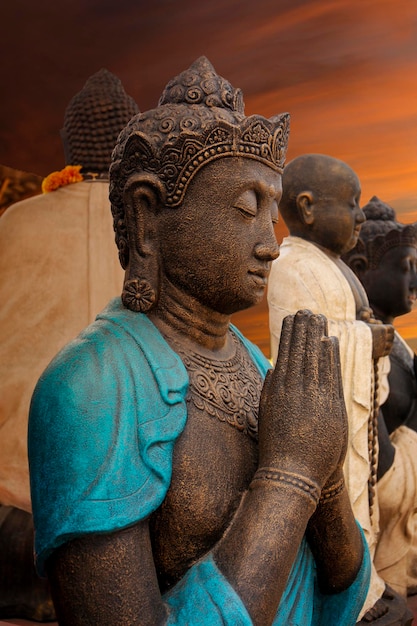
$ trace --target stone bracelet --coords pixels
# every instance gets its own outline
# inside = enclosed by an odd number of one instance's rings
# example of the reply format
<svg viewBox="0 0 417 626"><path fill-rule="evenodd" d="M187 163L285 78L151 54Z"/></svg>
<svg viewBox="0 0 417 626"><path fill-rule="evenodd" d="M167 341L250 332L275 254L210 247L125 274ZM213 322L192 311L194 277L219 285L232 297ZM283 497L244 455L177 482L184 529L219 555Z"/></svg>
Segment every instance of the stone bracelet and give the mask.
<svg viewBox="0 0 417 626"><path fill-rule="evenodd" d="M341 494L345 487L344 477L342 477L339 481L335 483L331 486L322 490L320 498L320 504L324 504L333 500Z"/></svg>
<svg viewBox="0 0 417 626"><path fill-rule="evenodd" d="M251 489L261 482L266 484L270 483L281 483L293 486L304 495L313 501L314 505L317 506L320 498L320 489L316 482L301 475L295 473L268 467L264 467L257 470L249 487Z"/></svg>

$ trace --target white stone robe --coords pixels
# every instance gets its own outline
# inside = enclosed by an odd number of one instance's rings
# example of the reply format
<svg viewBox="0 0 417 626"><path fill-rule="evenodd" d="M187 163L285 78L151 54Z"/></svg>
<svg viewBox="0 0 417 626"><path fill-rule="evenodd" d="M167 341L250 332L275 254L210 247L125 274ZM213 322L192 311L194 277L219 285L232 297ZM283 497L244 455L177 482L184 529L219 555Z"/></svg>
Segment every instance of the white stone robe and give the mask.
<svg viewBox="0 0 417 626"><path fill-rule="evenodd" d="M121 293L123 278L114 237L108 192L108 183L103 180L71 184L48 194L39 195L17 203L8 209L0 219L0 497L0 504L11 505L31 511L26 442L29 404L37 380L53 356L91 322L111 298Z"/></svg>
<svg viewBox="0 0 417 626"><path fill-rule="evenodd" d="M394 462L378 483L378 490L380 521L380 532L374 562L379 573L391 587L404 596L417 593L417 433L413 430L404 425L395 430L390 437L395 449L395 455ZM413 367L414 352L396 331L396 340L402 343L409 355L410 367Z"/></svg>
<svg viewBox="0 0 417 626"><path fill-rule="evenodd" d="M338 337L345 400L349 423L349 444L345 464L345 478L355 516L363 528L373 557L378 533L378 507L375 501L372 521L370 516L368 494L369 461L368 456L368 420L372 406L373 380L372 339L371 332L367 324L356 320L356 306L351 287L337 265L318 247L302 238L289 236L282 241L279 258L273 262L268 287L269 320L271 335L271 355L275 363L283 319L301 309L306 309L325 315L328 321L328 334ZM370 590L363 608L362 614L380 598L384 589L384 583L373 567Z"/></svg>

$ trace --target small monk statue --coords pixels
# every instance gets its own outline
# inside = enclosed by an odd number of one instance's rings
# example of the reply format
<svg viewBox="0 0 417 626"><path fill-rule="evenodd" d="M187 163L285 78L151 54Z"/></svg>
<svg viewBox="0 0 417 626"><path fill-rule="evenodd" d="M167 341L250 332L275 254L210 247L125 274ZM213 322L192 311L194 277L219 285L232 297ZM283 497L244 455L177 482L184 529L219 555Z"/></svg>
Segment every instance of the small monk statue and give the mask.
<svg viewBox="0 0 417 626"><path fill-rule="evenodd" d="M157 107L133 118L121 134L114 151L110 174L110 194L120 260L126 274L123 291L78 338L61 351L42 375L33 396L29 424L29 453L38 568L49 577L60 626L188 624L211 625L354 625L368 589L370 561L366 542L351 510L342 469L348 439L336 339L327 337L325 318L303 311L285 319L279 360L272 373L268 359L230 323L231 314L257 304L264 295L271 263L279 253L274 233L289 129L287 113L266 119L258 115L245 116L241 92L217 74L207 59L201 58L167 84Z"/></svg>
<svg viewBox="0 0 417 626"><path fill-rule="evenodd" d="M0 382L0 618L22 617L40 620L53 618L53 607L45 582L36 577L33 565L33 534L27 453L27 425L30 400L38 378L55 354L93 320L110 298L120 293L123 277L114 243L114 235L110 211L108 173L112 149L121 130L139 109L135 102L125 91L119 79L107 70L101 69L87 80L82 90L73 96L66 109L62 134L66 166L61 172L54 172L43 181L44 193L14 204L0 218Z"/></svg>
<svg viewBox="0 0 417 626"><path fill-rule="evenodd" d="M387 356L392 346L394 330L390 323L384 324L374 319L364 290L359 280L340 257L356 245L365 216L359 205L361 189L358 177L347 164L330 156L319 154L306 154L296 158L285 167L283 178L283 191L279 209L291 235L283 240L279 258L273 262L268 290L268 296L272 358L276 361L284 317L302 308L326 315L330 334L339 339L343 387L349 425L349 445L344 466L345 477L354 513L364 530L373 558L376 550L378 532L378 495L376 487L378 463L378 406L383 401L382 392L386 387ZM387 587L373 565L370 589L360 615L364 622L374 622L379 625L408 624L411 617L404 600Z"/></svg>
<svg viewBox="0 0 417 626"><path fill-rule="evenodd" d="M379 461L378 494L380 518L380 532L374 561L379 573L390 586L404 596L417 593L417 540L415 512L417 508L417 394L416 355L396 330L392 349L390 353L389 394L381 409L379 427ZM392 324L396 318L411 312L417 293L417 225L398 223L394 209L374 195L362 209L366 217L356 246L344 256L345 261L357 275L365 289L374 315L385 324Z"/></svg>

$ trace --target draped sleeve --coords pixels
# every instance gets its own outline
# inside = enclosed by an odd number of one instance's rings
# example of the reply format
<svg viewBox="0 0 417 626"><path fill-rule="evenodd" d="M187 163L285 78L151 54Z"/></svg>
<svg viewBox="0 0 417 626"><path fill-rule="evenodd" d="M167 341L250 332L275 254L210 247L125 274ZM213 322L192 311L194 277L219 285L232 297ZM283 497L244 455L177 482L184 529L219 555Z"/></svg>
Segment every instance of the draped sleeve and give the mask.
<svg viewBox="0 0 417 626"><path fill-rule="evenodd" d="M32 502L35 530L35 551L39 570L43 571L44 561L52 551L64 542L87 533L108 532L127 527L146 517L162 503L171 480L173 447L186 422L185 398L189 378L182 363L146 316L123 310L116 300L81 335L60 352L40 378L32 399L29 421L28 442Z"/></svg>

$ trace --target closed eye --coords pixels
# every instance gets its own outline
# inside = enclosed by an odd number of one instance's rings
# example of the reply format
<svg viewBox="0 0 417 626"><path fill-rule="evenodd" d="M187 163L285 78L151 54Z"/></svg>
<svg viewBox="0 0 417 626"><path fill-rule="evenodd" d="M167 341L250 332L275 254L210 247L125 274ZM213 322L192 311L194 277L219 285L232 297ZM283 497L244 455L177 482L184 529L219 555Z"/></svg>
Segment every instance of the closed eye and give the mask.
<svg viewBox="0 0 417 626"><path fill-rule="evenodd" d="M257 216L258 209L258 205L257 198L256 194L254 190L247 190L241 194L234 203L234 207L247 219L251 219Z"/></svg>
<svg viewBox="0 0 417 626"><path fill-rule="evenodd" d="M256 218L256 213L251 212L253 211L247 210L248 209L236 205L235 207L243 216L244 217L248 219L253 219L255 216Z"/></svg>

